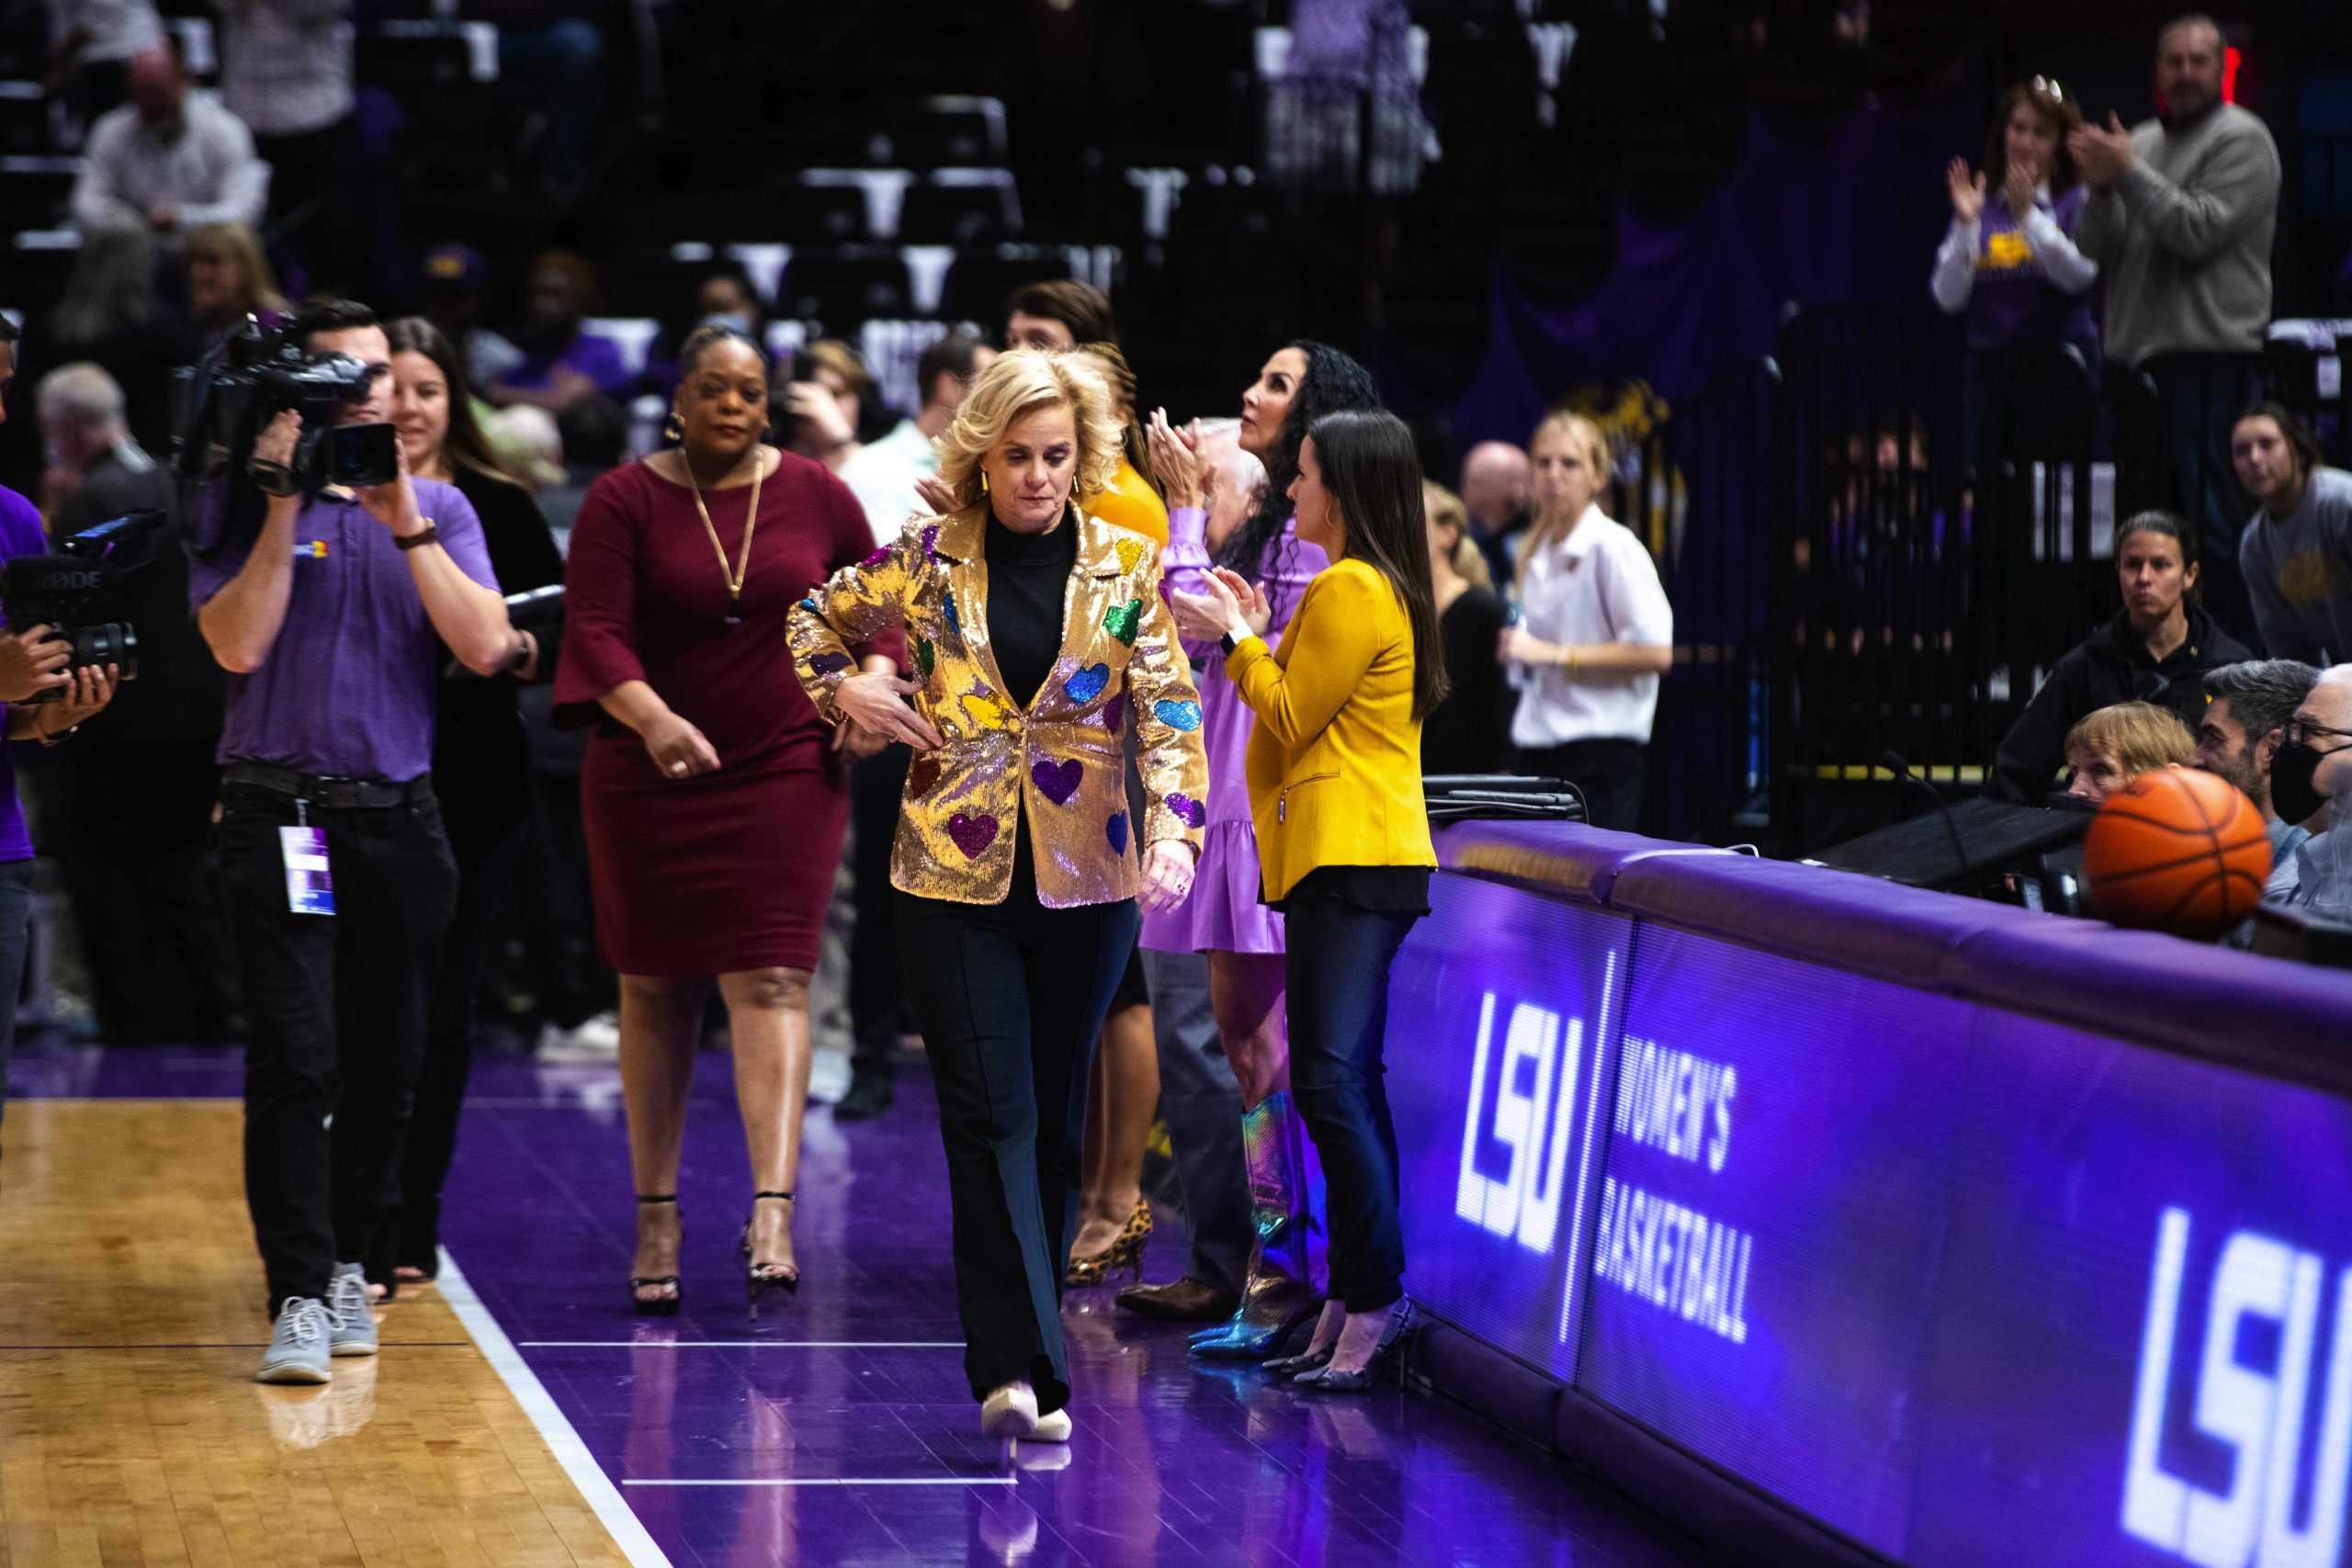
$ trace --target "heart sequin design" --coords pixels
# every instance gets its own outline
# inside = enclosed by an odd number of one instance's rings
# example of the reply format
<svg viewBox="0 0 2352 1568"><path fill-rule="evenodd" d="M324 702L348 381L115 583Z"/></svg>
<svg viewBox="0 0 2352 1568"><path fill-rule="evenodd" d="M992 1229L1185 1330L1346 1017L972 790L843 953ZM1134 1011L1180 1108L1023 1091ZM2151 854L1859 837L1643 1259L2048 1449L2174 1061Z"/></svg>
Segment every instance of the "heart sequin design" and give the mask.
<svg viewBox="0 0 2352 1568"><path fill-rule="evenodd" d="M890 558L890 549L887 547L876 548L863 558L859 564L863 570L872 570L876 569L888 562Z"/></svg>
<svg viewBox="0 0 2352 1568"><path fill-rule="evenodd" d="M1123 690L1113 694L1101 711L1105 728L1114 735L1120 734L1125 728L1129 701L1126 692Z"/></svg>
<svg viewBox="0 0 2352 1568"><path fill-rule="evenodd" d="M1007 705L993 697L976 694L962 696L958 700L970 722L980 729L996 729L1003 728L1006 716L1011 710Z"/></svg>
<svg viewBox="0 0 2352 1568"><path fill-rule="evenodd" d="M1205 824L1205 809L1203 804L1182 793L1172 793L1166 797L1166 805L1170 813L1192 829L1200 829Z"/></svg>
<svg viewBox="0 0 2352 1568"><path fill-rule="evenodd" d="M910 765L908 779L908 790L910 796L918 798L928 795L938 784L942 776L942 765L935 756L924 752L914 757Z"/></svg>
<svg viewBox="0 0 2352 1568"><path fill-rule="evenodd" d="M1139 562L1143 552L1143 546L1138 540L1124 539L1117 542L1114 547L1122 574L1133 573Z"/></svg>
<svg viewBox="0 0 2352 1568"><path fill-rule="evenodd" d="M1202 711L1199 704L1193 700L1160 700L1154 705L1154 713L1159 721L1176 730L1187 732L1198 729L1202 723Z"/></svg>
<svg viewBox="0 0 2352 1568"><path fill-rule="evenodd" d="M1108 684L1110 673L1106 663L1098 662L1077 671L1065 681L1065 691L1073 703L1081 705L1091 701L1102 693Z"/></svg>
<svg viewBox="0 0 2352 1568"><path fill-rule="evenodd" d="M798 607L808 611L814 614L821 615L821 607L815 596L811 595L804 598L798 602Z"/></svg>
<svg viewBox="0 0 2352 1568"><path fill-rule="evenodd" d="M1103 628L1124 644L1132 645L1137 636L1143 606L1140 599L1114 606L1104 614Z"/></svg>
<svg viewBox="0 0 2352 1568"><path fill-rule="evenodd" d="M954 596L952 592L943 594L942 604L943 618L949 632L956 637L961 637L960 623Z"/></svg>
<svg viewBox="0 0 2352 1568"><path fill-rule="evenodd" d="M949 835L957 847L968 859L977 860L995 839L1000 829L999 819L992 815L984 814L976 818L958 812L952 817L947 825Z"/></svg>
<svg viewBox="0 0 2352 1568"><path fill-rule="evenodd" d="M1128 818L1124 811L1110 816L1105 824L1106 838L1115 853L1124 855L1128 841Z"/></svg>
<svg viewBox="0 0 2352 1568"><path fill-rule="evenodd" d="M1082 764L1076 759L1067 759L1058 762L1041 759L1031 765L1031 777L1037 789L1057 806L1067 805L1079 791L1082 779Z"/></svg>
<svg viewBox="0 0 2352 1568"><path fill-rule="evenodd" d="M927 561L935 561L937 558L936 545L940 531L936 525L927 526L922 531L920 538Z"/></svg>
<svg viewBox="0 0 2352 1568"><path fill-rule="evenodd" d="M847 654L820 651L808 655L808 662L811 670L820 676L829 675L849 669L853 661Z"/></svg>
<svg viewBox="0 0 2352 1568"><path fill-rule="evenodd" d="M931 680L935 665L935 648L928 638L918 637L915 640L915 657L917 668L923 682L927 682Z"/></svg>

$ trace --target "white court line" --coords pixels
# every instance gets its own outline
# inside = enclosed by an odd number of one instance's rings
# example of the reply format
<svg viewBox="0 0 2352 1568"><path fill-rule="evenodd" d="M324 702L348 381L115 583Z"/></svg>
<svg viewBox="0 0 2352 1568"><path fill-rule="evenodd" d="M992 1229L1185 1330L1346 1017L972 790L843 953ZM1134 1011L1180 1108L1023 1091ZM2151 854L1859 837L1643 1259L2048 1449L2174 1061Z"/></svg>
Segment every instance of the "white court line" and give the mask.
<svg viewBox="0 0 2352 1568"><path fill-rule="evenodd" d="M673 1568L668 1558L646 1531L541 1382L467 1280L446 1247L439 1250L437 1291L509 1389L564 1470L633 1568Z"/></svg>
<svg viewBox="0 0 2352 1568"><path fill-rule="evenodd" d="M663 1479L625 1480L621 1484L632 1487L772 1487L871 1486L948 1486L1015 1485L1016 1478L1007 1476L977 1478L949 1477L929 1478L759 1478L739 1479Z"/></svg>
<svg viewBox="0 0 2352 1568"><path fill-rule="evenodd" d="M521 1341L521 1348L609 1348L640 1349L671 1349L709 1348L965 1348L963 1341L798 1341L763 1340L712 1341L650 1339L644 1340Z"/></svg>

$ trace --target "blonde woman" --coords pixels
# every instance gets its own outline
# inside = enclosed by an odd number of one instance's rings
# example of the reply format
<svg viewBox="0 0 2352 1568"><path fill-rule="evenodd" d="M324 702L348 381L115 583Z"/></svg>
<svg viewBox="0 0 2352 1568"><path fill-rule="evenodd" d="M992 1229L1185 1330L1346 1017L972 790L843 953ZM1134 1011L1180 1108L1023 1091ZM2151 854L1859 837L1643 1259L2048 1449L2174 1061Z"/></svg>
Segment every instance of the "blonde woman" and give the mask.
<svg viewBox="0 0 2352 1568"><path fill-rule="evenodd" d="M2144 774L2167 766L2187 766L2194 762L2196 738L2176 714L2153 703L2134 701L2109 705L2094 711L2075 723L2065 740L2065 757L2071 775L2066 794L2098 805Z"/></svg>
<svg viewBox="0 0 2352 1568"><path fill-rule="evenodd" d="M190 317L203 344L210 344L251 314L266 329L280 326L291 309L279 290L256 233L243 222L224 221L201 225L190 235L187 258Z"/></svg>
<svg viewBox="0 0 2352 1568"><path fill-rule="evenodd" d="M1583 415L1561 412L1544 419L1530 442L1537 516L1519 558L1519 619L1499 633L1498 659L1513 671L1521 694L1510 731L1521 772L1566 779L1582 792L1592 825L1631 830L1639 826L1646 756L1661 675L1672 665L1672 615L1653 561L1642 542L1596 504L1610 474L1607 441L1596 424Z"/></svg>
<svg viewBox="0 0 2352 1568"><path fill-rule="evenodd" d="M956 504L946 515L912 520L897 541L838 573L794 609L789 633L797 678L826 719L913 750L891 864L905 987L935 1078L950 1179L955 1262L969 1382L989 1436L1066 1441L1070 1389L1058 1304L1076 1215L1088 1058L1137 934L1137 893L1148 908L1170 908L1189 895L1199 851L1207 779L1198 695L1159 588L1159 550L1146 537L1088 514L1117 465L1121 437L1102 380L1078 360L1019 350L982 371L942 440L940 476ZM903 626L912 679L858 673L849 649ZM1133 724L1146 797L1139 818L1127 799L1122 742Z"/></svg>
<svg viewBox="0 0 2352 1568"><path fill-rule="evenodd" d="M1508 624L1507 610L1492 589L1488 562L1469 534L1467 508L1462 499L1430 480L1422 485L1427 549L1450 690L1424 719L1421 736L1421 765L1424 775L1488 774L1508 771L1511 759L1510 730L1515 696L1490 652Z"/></svg>

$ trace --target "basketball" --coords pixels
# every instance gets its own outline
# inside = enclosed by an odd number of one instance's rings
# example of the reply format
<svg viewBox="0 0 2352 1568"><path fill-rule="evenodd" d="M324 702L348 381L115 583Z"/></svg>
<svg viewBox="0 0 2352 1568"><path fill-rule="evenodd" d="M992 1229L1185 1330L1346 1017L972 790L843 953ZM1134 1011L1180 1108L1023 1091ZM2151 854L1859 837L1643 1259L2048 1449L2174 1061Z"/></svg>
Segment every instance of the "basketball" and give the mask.
<svg viewBox="0 0 2352 1568"><path fill-rule="evenodd" d="M2224 779L2200 770L2174 766L2147 773L2108 797L2086 832L2084 857L2092 904L2099 915L2120 925L2154 929L2200 940L2216 936L2245 919L2260 898L2273 862L2265 821L2249 798Z"/></svg>

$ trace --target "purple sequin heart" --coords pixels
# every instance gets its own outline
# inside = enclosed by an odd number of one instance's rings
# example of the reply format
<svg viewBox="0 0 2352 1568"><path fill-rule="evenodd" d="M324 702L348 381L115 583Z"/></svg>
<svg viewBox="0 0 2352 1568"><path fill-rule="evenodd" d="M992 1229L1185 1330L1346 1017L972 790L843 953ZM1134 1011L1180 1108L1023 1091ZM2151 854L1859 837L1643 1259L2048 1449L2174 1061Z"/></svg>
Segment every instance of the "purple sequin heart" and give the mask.
<svg viewBox="0 0 2352 1568"><path fill-rule="evenodd" d="M818 652L808 655L808 661L811 670L820 676L828 675L849 669L853 661L849 655L831 652Z"/></svg>
<svg viewBox="0 0 2352 1568"><path fill-rule="evenodd" d="M1114 814L1107 819L1105 826L1106 838L1116 854L1124 855L1128 840L1128 819L1125 811Z"/></svg>
<svg viewBox="0 0 2352 1568"><path fill-rule="evenodd" d="M1114 735L1121 733L1125 724L1128 704L1127 694L1123 690L1113 694L1101 710L1105 728Z"/></svg>
<svg viewBox="0 0 2352 1568"><path fill-rule="evenodd" d="M1082 778L1082 765L1077 759L1068 759L1058 762L1041 759L1031 765L1031 776L1038 790L1057 806L1066 805L1079 790Z"/></svg>
<svg viewBox="0 0 2352 1568"><path fill-rule="evenodd" d="M876 548L863 558L860 563L861 568L866 570L877 569L888 561L891 552L888 547Z"/></svg>
<svg viewBox="0 0 2352 1568"><path fill-rule="evenodd" d="M1166 798L1166 806L1172 815L1191 828L1199 829L1205 824L1205 810L1203 804L1182 793L1171 793Z"/></svg>
<svg viewBox="0 0 2352 1568"><path fill-rule="evenodd" d="M951 839L968 859L978 859L994 840L1001 829L997 817L985 814L976 818L958 812L951 818L947 826Z"/></svg>
<svg viewBox="0 0 2352 1568"><path fill-rule="evenodd" d="M920 536L927 561L936 559L936 546L940 531L936 525L925 526Z"/></svg>

